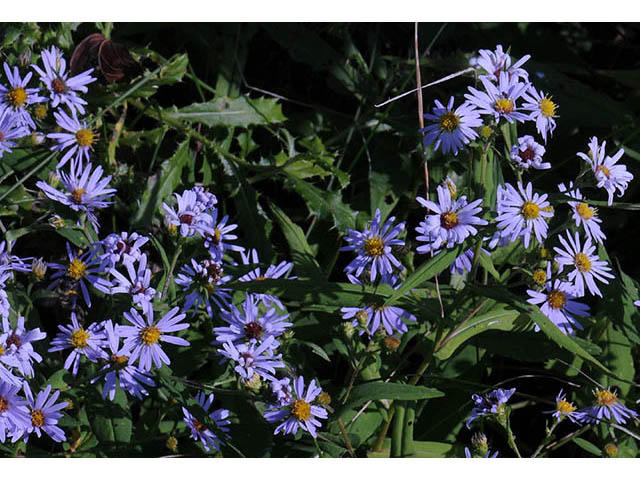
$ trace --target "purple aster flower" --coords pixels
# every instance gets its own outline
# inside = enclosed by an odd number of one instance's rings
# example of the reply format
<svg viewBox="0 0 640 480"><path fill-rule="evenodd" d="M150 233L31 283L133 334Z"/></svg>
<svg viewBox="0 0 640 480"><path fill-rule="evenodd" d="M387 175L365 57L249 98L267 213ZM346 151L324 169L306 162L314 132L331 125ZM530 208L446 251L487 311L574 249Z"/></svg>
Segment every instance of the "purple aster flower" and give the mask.
<svg viewBox="0 0 640 480"><path fill-rule="evenodd" d="M287 377L280 380L272 380L270 383L272 391L276 398L277 404L280 406L285 406L291 404L293 400L293 393L291 383L291 379Z"/></svg>
<svg viewBox="0 0 640 480"><path fill-rule="evenodd" d="M485 225L489 222L477 216L481 209L482 198L468 203L465 195L453 201L449 188L442 186L437 186L438 203L417 196L417 200L421 205L436 213L426 215L424 221L415 229L420 235L416 239L427 243L417 248L418 253L427 253L432 250L436 250L444 246L449 248L464 241L470 235L474 235L478 233L474 225Z"/></svg>
<svg viewBox="0 0 640 480"><path fill-rule="evenodd" d="M488 78L480 78L486 92L481 91L472 87L468 87L470 94L465 94L468 103L478 108L478 114L492 115L497 123L502 118L506 119L510 124L516 121L523 122L529 119L528 115L522 113L516 105L517 101L527 89L529 85L528 83L520 83L517 77L513 76L511 80L506 72L501 72L499 76L499 82L497 86L492 83Z"/></svg>
<svg viewBox="0 0 640 480"><path fill-rule="evenodd" d="M525 249L529 247L531 234L533 232L540 244L546 238L548 226L544 218L550 218L554 214L546 210L550 205L547 200L547 194L540 195L532 192L532 184L528 183L525 190L521 182L517 182L518 190L509 184L498 186L497 211L498 215L496 219L498 228L503 230L502 235L509 235L512 242L519 236L523 237Z"/></svg>
<svg viewBox="0 0 640 480"><path fill-rule="evenodd" d="M16 115L16 121L19 126L27 126L31 129L37 128L26 107L29 105L40 102L45 101L45 98L39 95L40 88L26 88L32 76L32 72L27 73L24 78L20 77L18 67L14 66L12 71L9 65L5 61L4 66L4 70L10 85L9 88L0 84L0 105L9 109ZM27 135L29 130L25 129Z"/></svg>
<svg viewBox="0 0 640 480"><path fill-rule="evenodd" d="M0 270L0 315L3 319L7 318L10 314L11 305L8 299L8 295L5 289L6 287L5 283L12 278L12 272L5 270Z"/></svg>
<svg viewBox="0 0 640 480"><path fill-rule="evenodd" d="M488 451L485 455L480 458L495 458L497 457L499 453L498 451L493 452ZM472 454L468 447L465 447L465 457L468 458L477 458L472 455Z"/></svg>
<svg viewBox="0 0 640 480"><path fill-rule="evenodd" d="M231 297L229 290L220 287L232 278L230 275L223 276L224 271L221 264L209 259L204 260L199 263L195 260L191 258L191 265L187 264L182 267L181 271L177 276L175 280L176 284L182 287L184 291L188 292L184 306L184 311L188 310L194 305L194 316L197 311L201 303L205 304L206 310L209 316L213 316L213 310L211 304L212 299L218 308L222 309L230 303Z"/></svg>
<svg viewBox="0 0 640 480"><path fill-rule="evenodd" d="M41 332L39 328L28 330L25 327L25 320L23 316L18 316L16 328L12 328L8 318L4 318L2 323L3 327L3 332L0 336L0 361L10 367L16 368L22 376L33 377L34 373L32 365L34 360L38 363L42 361L42 357L34 350L32 343L46 338L46 333Z"/></svg>
<svg viewBox="0 0 640 480"><path fill-rule="evenodd" d="M603 417L610 421L611 417L619 424L626 424L627 419L634 419L638 417L637 412L623 405L619 400L616 392L601 388L601 389L594 390L595 404L579 411L579 420L584 423L594 423L599 424Z"/></svg>
<svg viewBox="0 0 640 480"><path fill-rule="evenodd" d="M291 271L293 267L293 263L284 261L276 265L270 265L263 274L260 266L242 276L237 280L244 282L251 281L260 281L266 279L276 279L286 277ZM285 308L276 296L268 294L255 293L255 298L269 308L273 303L282 310ZM254 249L252 249L246 253L241 251L241 256L243 265L259 264L258 252ZM287 277L290 279L296 278L294 277Z"/></svg>
<svg viewBox="0 0 640 480"><path fill-rule="evenodd" d="M33 257L29 257L21 258L15 255L11 255L10 252L13 248L15 244L15 241L7 242L3 240L0 244L0 271L16 271L26 273L30 271L32 267L29 263Z"/></svg>
<svg viewBox="0 0 640 480"><path fill-rule="evenodd" d="M574 232L574 237L571 236L571 232L566 230L566 240L562 236L558 236L564 250L558 247L553 247L557 254L555 260L560 266L562 272L563 266L571 266L575 267L568 273L568 280L573 283L576 289L576 296L584 296L585 284L592 295L597 295L603 297L595 282L595 280L608 284L607 278L614 278L614 275L609 273L611 269L608 265L606 261L601 261L598 255L594 253L596 248L588 237L582 247L578 232Z"/></svg>
<svg viewBox="0 0 640 480"><path fill-rule="evenodd" d="M600 224L602 220L598 218L597 209L584 202L576 201L567 202L572 209L572 217L575 221L577 226L582 225L588 238L597 243L602 243L607 238L601 229ZM560 192L566 192L568 196L577 200L582 200L583 196L578 188L573 189L573 184L571 181L568 188L563 184L558 185Z"/></svg>
<svg viewBox="0 0 640 480"><path fill-rule="evenodd" d="M142 254L141 247L148 242L149 238L135 233L122 232L119 234L109 234L101 243L105 251L104 256L108 257L112 265L115 265L119 262L127 260L138 261Z"/></svg>
<svg viewBox="0 0 640 480"><path fill-rule="evenodd" d="M528 72L524 69L520 67L532 57L530 55L526 55L511 65L511 58L509 54L504 52L502 45L497 45L495 51L484 49L478 51L478 57L473 57L470 61L471 66L477 68L481 68L487 73L479 77L494 81L498 81L499 77L503 72L507 73L509 78L521 79L528 80Z"/></svg>
<svg viewBox="0 0 640 480"><path fill-rule="evenodd" d="M100 359L104 359L108 358L107 354L101 349L105 347L106 336L103 329L103 324L94 323L85 328L79 324L75 312L71 312L71 325L60 325L59 328L62 333L58 334L51 342L51 348L47 351L51 352L60 351L69 348L73 349L65 360L64 368L70 371L74 377L77 375L80 359L83 355L92 362L96 362Z"/></svg>
<svg viewBox="0 0 640 480"><path fill-rule="evenodd" d="M209 217L208 225L204 233L204 246L209 249L211 257L216 261L221 262L224 254L227 250L243 252L245 248L229 242L237 239L237 235L230 233L237 228L237 224L227 224L229 218L226 214L218 224L217 220L218 210L214 209L212 214Z"/></svg>
<svg viewBox="0 0 640 480"><path fill-rule="evenodd" d="M551 100L551 96L546 96L543 91L538 92L534 86L530 85L526 92L523 95L524 102L522 108L530 112L530 119L536 122L537 131L542 137L546 144L547 141L547 133L551 136L556 127L556 122L554 118L557 118L556 111L557 105Z"/></svg>
<svg viewBox="0 0 640 480"><path fill-rule="evenodd" d="M498 389L492 391L482 396L475 394L472 395L472 399L474 403L470 418L466 422L467 429L474 419L488 415L500 415L504 410L506 403L517 389L513 388L508 390Z"/></svg>
<svg viewBox="0 0 640 480"><path fill-rule="evenodd" d="M561 388L561 390L556 397L556 407L554 410L543 412L546 413L551 413L558 423L559 422L566 418L575 423L580 423L580 414L573 403L566 400L566 395Z"/></svg>
<svg viewBox="0 0 640 480"><path fill-rule="evenodd" d="M520 167L526 170L530 168L539 169L547 169L551 168L551 164L547 162L542 162L542 158L545 153L545 148L536 142L533 137L529 135L525 135L525 136L518 138L518 145L513 145L510 156L513 161Z"/></svg>
<svg viewBox="0 0 640 480"><path fill-rule="evenodd" d="M156 295L156 290L150 286L151 270L147 268L147 257L145 253L139 257L137 270L135 269L132 257L125 259L123 263L127 270L129 279L113 268L111 272L117 283L111 290L111 294L120 293L126 293L130 294L135 305L141 307L144 311L152 309L152 301Z"/></svg>
<svg viewBox="0 0 640 480"><path fill-rule="evenodd" d="M393 267L402 268L401 264L392 253L392 246L401 246L405 244L403 240L396 238L404 229L405 221L392 228L395 217L390 217L381 227L381 211L377 208L372 223L362 233L348 228L345 240L352 245L340 248L341 251L357 250L357 257L344 269L348 274L353 272L359 277L366 268L370 268L370 281L374 281L379 273L383 275L392 273Z"/></svg>
<svg viewBox="0 0 640 480"><path fill-rule="evenodd" d="M116 189L108 188L108 184L111 179L111 175L103 178L103 170L100 165L92 171L93 166L90 162L83 168L82 162L76 162L72 159L70 173L60 172L61 181L67 192L59 191L43 181L39 181L35 184L51 199L69 207L75 211L85 212L97 232L99 224L93 210L108 207L112 202L107 200L115 194Z"/></svg>
<svg viewBox="0 0 640 480"><path fill-rule="evenodd" d="M65 401L55 404L61 392L56 390L49 398L52 388L50 384L34 398L29 386L25 381L24 389L31 412L30 413L31 421L24 433L23 441L27 442L29 435L35 432L39 439L43 431L55 441L58 442L66 441L66 437L64 431L57 426L58 420L64 415L58 411L65 408L69 403Z"/></svg>
<svg viewBox="0 0 640 480"><path fill-rule="evenodd" d="M0 159L5 152L11 153L12 149L16 144L14 140L21 138L29 134L28 128L18 123L18 116L7 106L0 104Z"/></svg>
<svg viewBox="0 0 640 480"><path fill-rule="evenodd" d="M74 158L78 164L82 164L83 160L90 161L90 152L96 139L93 131L87 125L86 121L79 121L74 111L71 117L61 109L53 114L57 124L61 129L67 131L49 133L47 137L56 141L55 145L50 148L53 151L65 152L62 158L55 167L60 168L66 164L70 158Z"/></svg>
<svg viewBox="0 0 640 480"><path fill-rule="evenodd" d="M159 368L164 364L170 365L170 360L160 345L160 341L182 346L191 345L188 341L179 337L165 334L179 331L189 327L189 323L177 323L185 318L186 314L177 314L180 307L174 307L155 324L153 308L144 312L144 319L136 309L132 307L129 313L125 312L124 316L127 321L133 324L133 326L118 326L118 334L125 338L123 349L131 352L129 359L130 364L134 363L139 358L138 367L146 372L151 370L152 361Z"/></svg>
<svg viewBox="0 0 640 480"><path fill-rule="evenodd" d="M196 193L190 190L185 190L182 195L174 193L177 200L177 211L165 203L162 205L165 212L165 218L169 224L179 228L180 235L183 237L189 237L197 234L203 235L209 230L211 222L211 215L202 210L202 203L199 201Z"/></svg>
<svg viewBox="0 0 640 480"><path fill-rule="evenodd" d="M86 85L95 81L97 79L90 75L94 68L92 68L77 75L70 77L68 72L66 72L66 62L62 55L62 52L53 46L48 50L43 50L41 54L44 70L36 65L31 65L40 76L41 81L45 84L50 93L51 107L54 108L61 104L67 105L72 112L78 111L81 115L85 113L84 105L88 103L79 96L77 92L85 93L89 90Z"/></svg>
<svg viewBox="0 0 640 480"><path fill-rule="evenodd" d="M471 271L474 257L474 249L470 248L456 258L450 267L450 273L452 274L456 273L460 275ZM491 256L490 252L483 248L482 247L482 252L484 252L487 256Z"/></svg>
<svg viewBox="0 0 640 480"><path fill-rule="evenodd" d="M91 383L95 383L104 373L104 378L105 382L102 395L105 399L108 393L111 402L115 397L117 384L124 391L139 399L149 394L145 386L155 386L155 382L145 373L133 365L129 364L129 351L119 346L120 338L111 320L107 320L104 324L104 329L107 338L105 347L108 347L111 353L108 358L109 363L100 369L99 376L91 380Z"/></svg>
<svg viewBox="0 0 640 480"><path fill-rule="evenodd" d="M575 287L570 283L561 281L557 279L552 282L548 280L545 285L546 292L540 292L533 290L526 290L530 297L527 302L534 305L540 305L541 312L547 317L564 333L568 335L574 335L574 327L579 330L583 329L582 325L574 318L574 315L584 317L589 316L589 307L586 305L573 300L577 297L575 293ZM547 278L551 278L551 272L547 271ZM539 331L538 324L534 330Z"/></svg>
<svg viewBox="0 0 640 480"><path fill-rule="evenodd" d="M217 452L224 443L207 425L198 421L183 405L182 409L184 416L184 422L189 426L191 433L193 439L202 443L206 451L209 452L211 447ZM202 408L207 416L221 433L221 437L228 437L230 421L228 419L230 411L226 409L218 409L208 413L214 401L214 394L212 393L207 396L202 392L199 392L195 398Z"/></svg>
<svg viewBox="0 0 640 480"><path fill-rule="evenodd" d="M5 443L8 432L14 442L23 435L23 432L31 426L30 412L27 406L27 401L16 393L22 388L22 384L17 385L6 383L0 380L0 442Z"/></svg>
<svg viewBox="0 0 640 480"><path fill-rule="evenodd" d="M259 344L255 341L245 344L239 344L235 345L229 342L223 344L223 349L217 349L218 353L237 364L234 369L244 381L251 381L256 374L265 379L271 381L275 380L274 374L276 368L284 368L285 366L281 359L282 355L274 355L272 350L278 346L273 337L267 337Z"/></svg>
<svg viewBox="0 0 640 480"><path fill-rule="evenodd" d="M223 327L216 327L213 330L216 335L216 342L221 344L228 342L236 343L240 341L247 342L254 340L261 341L263 337L275 338L283 334L285 330L294 324L285 321L289 316L288 314L282 315L277 314L274 307L261 314L258 308L258 299L251 294L247 294L242 305L242 311L232 304L229 311L223 309L220 314L221 319L230 325ZM274 348L277 348L277 342L274 342Z"/></svg>
<svg viewBox="0 0 640 480"><path fill-rule="evenodd" d="M282 422L274 429L274 434L279 434L281 432L285 434L295 434L299 428L308 432L315 438L317 437L317 428L321 426L321 422L317 419L324 419L328 418L328 414L325 408L317 405L312 405L312 403L322 391L321 387L316 386L315 380L311 380L305 393L305 386L304 379L301 375L294 380L294 394L290 399L289 403L268 406L264 414L265 419L271 423Z"/></svg>
<svg viewBox="0 0 640 480"><path fill-rule="evenodd" d="M61 283L63 277L74 282L74 285L79 285L84 299L87 306L91 308L91 301L86 283L87 281L95 288L104 293L110 294L112 285L109 281L98 276L100 274L106 274L108 271L108 264L101 260L96 250L88 250L82 254L72 252L68 242L66 245L69 261L68 265L50 263L49 267L57 272L50 277L55 280L47 289L52 290ZM74 288L75 296L77 293Z"/></svg>
<svg viewBox="0 0 640 480"><path fill-rule="evenodd" d="M467 144L478 136L477 132L472 128L482 126L482 121L478 113L471 104L464 103L453 110L454 98L452 95L446 108L439 100L435 100L436 107L433 108L433 113L424 115L425 119L436 122L420 130L425 134L423 140L424 146L429 145L435 142L433 149L437 151L440 147L443 154L446 154L451 151L455 155Z"/></svg>
<svg viewBox="0 0 640 480"><path fill-rule="evenodd" d="M608 205L612 205L615 192L618 190L620 198L627 188L629 182L634 178L632 174L628 172L625 165L615 165L624 153L624 149L620 148L616 154L612 157L606 155L606 140L599 146L597 137L592 137L589 144L589 150L588 155L580 152L576 154L586 161L591 167L597 182L597 187L606 189L608 196Z"/></svg>
<svg viewBox="0 0 640 480"><path fill-rule="evenodd" d="M192 191L196 194L197 200L201 205L202 211L213 211L218 202L216 196L201 186L193 186Z"/></svg>

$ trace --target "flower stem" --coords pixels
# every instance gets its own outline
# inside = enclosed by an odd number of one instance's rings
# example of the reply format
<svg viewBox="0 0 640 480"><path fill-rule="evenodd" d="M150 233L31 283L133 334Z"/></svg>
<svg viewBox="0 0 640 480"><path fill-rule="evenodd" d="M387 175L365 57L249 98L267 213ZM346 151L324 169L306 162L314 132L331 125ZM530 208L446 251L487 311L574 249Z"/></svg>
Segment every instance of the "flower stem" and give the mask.
<svg viewBox="0 0 640 480"><path fill-rule="evenodd" d="M170 268L166 278L165 283L163 287L161 298L165 298L167 292L172 279L173 273L179 256L182 250L182 238L180 238L170 265Z"/></svg>
<svg viewBox="0 0 640 480"><path fill-rule="evenodd" d="M533 454L531 458L536 458L540 453L545 446L550 442L552 434L555 429L559 424L560 422L556 420L552 426L548 429L547 430L545 438L542 440L540 444L536 450Z"/></svg>

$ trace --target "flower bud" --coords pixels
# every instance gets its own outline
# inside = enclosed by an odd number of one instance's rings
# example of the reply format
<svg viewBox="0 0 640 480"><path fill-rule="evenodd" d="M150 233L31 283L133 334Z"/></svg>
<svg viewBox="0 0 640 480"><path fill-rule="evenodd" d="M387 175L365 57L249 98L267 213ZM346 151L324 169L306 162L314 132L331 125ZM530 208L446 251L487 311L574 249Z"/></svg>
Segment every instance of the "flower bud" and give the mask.
<svg viewBox="0 0 640 480"><path fill-rule="evenodd" d="M481 432L476 432L471 439L471 443L474 451L478 456L483 457L488 453L489 449L487 437Z"/></svg>
<svg viewBox="0 0 640 480"><path fill-rule="evenodd" d="M613 458L617 457L618 453L618 448L615 444L611 443L610 443L606 445L605 444L604 451L605 453L608 458Z"/></svg>
<svg viewBox="0 0 640 480"><path fill-rule="evenodd" d="M177 452L178 441L175 436L172 436L168 437L165 444L167 448L173 452Z"/></svg>

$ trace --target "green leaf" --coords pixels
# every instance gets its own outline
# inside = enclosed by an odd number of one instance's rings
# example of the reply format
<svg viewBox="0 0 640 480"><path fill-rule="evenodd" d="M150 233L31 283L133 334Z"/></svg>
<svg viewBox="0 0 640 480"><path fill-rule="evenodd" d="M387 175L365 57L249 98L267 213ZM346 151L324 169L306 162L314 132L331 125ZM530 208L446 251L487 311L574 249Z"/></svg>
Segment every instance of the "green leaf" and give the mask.
<svg viewBox="0 0 640 480"><path fill-rule="evenodd" d="M542 313L538 307L524 302L514 295L503 289L494 287L492 288L483 288L470 285L472 291L481 296L489 297L508 304L512 306L519 311L526 314L544 332L547 337L561 347L583 359L588 361L605 372L612 374L612 372L571 338L565 334L552 322Z"/></svg>
<svg viewBox="0 0 640 480"><path fill-rule="evenodd" d="M457 329L453 333L444 344L441 343L435 354L436 357L442 360L449 358L464 342L473 337L489 330L512 330L515 320L522 314L518 311L499 308L485 314L472 318L468 323Z"/></svg>
<svg viewBox="0 0 640 480"><path fill-rule="evenodd" d="M183 168L192 158L189 148L189 136L184 141L179 144L173 156L169 159L164 161L161 166L160 171L148 179L146 188L141 199L140 205L136 210L131 220L132 227L141 227L149 225L155 212L166 198L170 196L181 183L181 176Z"/></svg>
<svg viewBox="0 0 640 480"><path fill-rule="evenodd" d="M288 173L287 178L291 181L296 191L304 198L311 213L323 219L331 217L335 225L339 230L343 231L347 228L354 228L355 224L356 213L348 206L343 202L341 194L335 191L328 191L322 190Z"/></svg>
<svg viewBox="0 0 640 480"><path fill-rule="evenodd" d="M436 389L420 386L379 381L375 381L355 386L352 390L345 404L335 413L335 418L339 418L345 413L347 409L361 405L368 401L388 399L389 400L421 400L442 397L444 393Z"/></svg>
<svg viewBox="0 0 640 480"><path fill-rule="evenodd" d="M408 457L414 458L445 458L453 456L456 453L453 445L448 443L424 441L414 441L413 444L416 452ZM368 452L368 458L389 458L390 454L390 439L386 438L384 442L382 450L379 452Z"/></svg>
<svg viewBox="0 0 640 480"><path fill-rule="evenodd" d="M297 225L279 208L274 204L269 202L272 213L281 228L290 248L292 260L296 267L296 273L301 277L307 277L311 279L322 280L326 279L313 253L301 228Z"/></svg>
<svg viewBox="0 0 640 480"><path fill-rule="evenodd" d="M196 103L179 109L175 108L164 110L161 116L171 119L205 124L210 127L221 125L232 127L247 127L251 125L262 125L279 123L287 120L282 112L282 108L275 98L261 98L253 99L243 96L231 99L225 97L204 103Z"/></svg>
<svg viewBox="0 0 640 480"><path fill-rule="evenodd" d="M83 248L87 245L87 240L84 234L80 230L69 228L62 228L55 230L58 234L65 238L75 245L76 247Z"/></svg>
<svg viewBox="0 0 640 480"><path fill-rule="evenodd" d="M587 452L597 457L603 457L603 451L595 445L588 441L579 437L571 439L574 443Z"/></svg>
<svg viewBox="0 0 640 480"><path fill-rule="evenodd" d="M451 249L442 251L426 262L413 272L387 300L384 305L391 305L396 300L401 297L407 292L422 285L427 281L434 277L451 265L463 249L462 245L458 245Z"/></svg>

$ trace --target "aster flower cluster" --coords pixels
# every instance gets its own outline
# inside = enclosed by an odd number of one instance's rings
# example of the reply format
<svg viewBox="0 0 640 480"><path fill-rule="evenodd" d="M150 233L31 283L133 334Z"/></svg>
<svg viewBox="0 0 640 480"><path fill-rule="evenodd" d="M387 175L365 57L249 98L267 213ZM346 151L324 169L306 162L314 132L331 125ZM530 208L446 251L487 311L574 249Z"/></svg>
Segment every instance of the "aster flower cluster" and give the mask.
<svg viewBox="0 0 640 480"><path fill-rule="evenodd" d="M395 255L392 249L401 247L405 245L404 240L397 238L403 233L405 226L404 221L394 226L395 217L391 217L382 224L380 209L377 209L371 224L367 226L362 233L348 228L345 239L350 245L341 248L341 251L355 251L357 256L344 270L350 282L361 285L366 283L375 282L388 285L398 289L404 268ZM395 334L402 334L408 330L406 322L416 322L416 317L403 309L391 306L368 304L357 307L345 307L341 309L344 319L350 321L354 327L358 328L360 335L365 333L372 338L379 330L382 335L391 336Z"/></svg>

